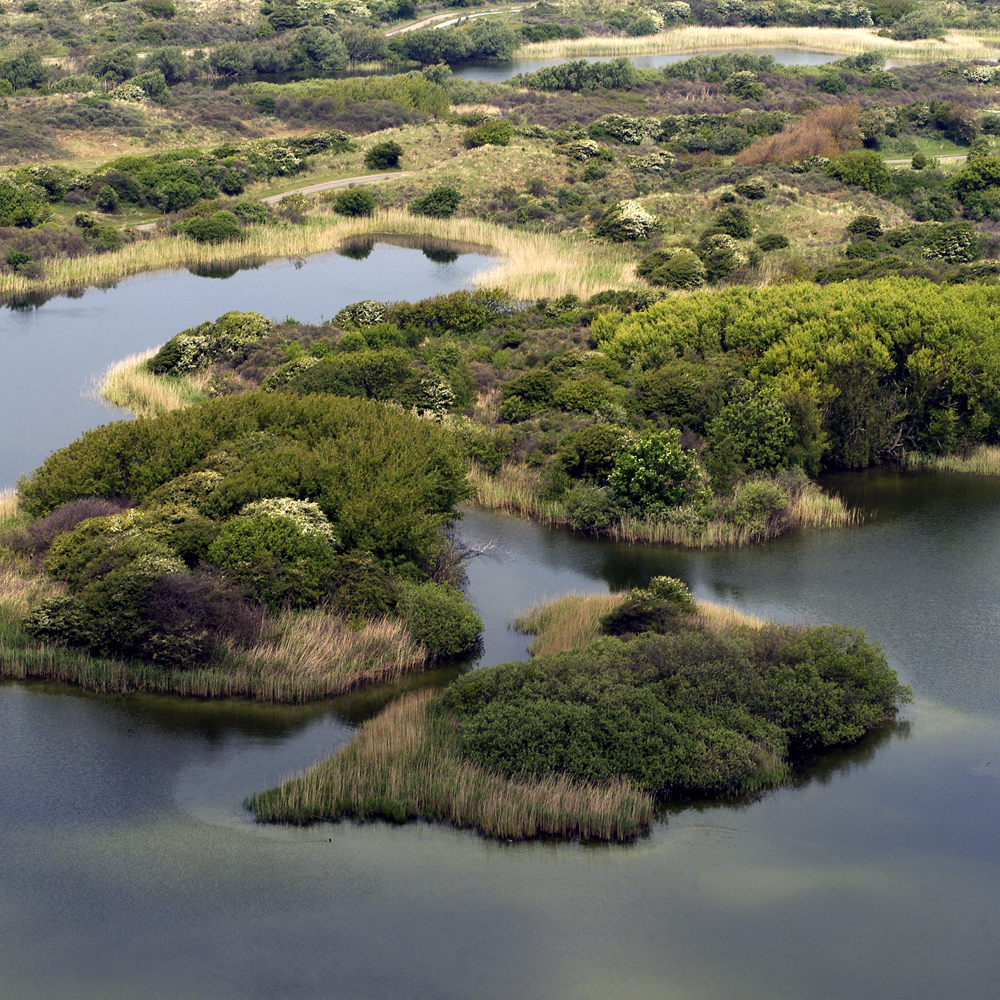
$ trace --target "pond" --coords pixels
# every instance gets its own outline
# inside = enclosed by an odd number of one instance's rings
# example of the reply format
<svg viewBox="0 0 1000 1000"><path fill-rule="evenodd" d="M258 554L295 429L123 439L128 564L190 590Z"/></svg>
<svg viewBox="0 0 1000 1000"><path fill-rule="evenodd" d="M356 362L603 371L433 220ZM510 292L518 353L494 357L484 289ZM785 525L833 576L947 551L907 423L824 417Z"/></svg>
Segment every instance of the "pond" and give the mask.
<svg viewBox="0 0 1000 1000"><path fill-rule="evenodd" d="M782 48L754 48L742 50L719 49L648 56L629 56L631 62L638 68L658 68L697 56L713 56L736 52L744 52L760 56L770 55L781 65L822 65L842 57L841 54ZM500 82L522 73L534 72L544 67L562 64L571 60L557 58L540 60L518 60L506 62L466 62L453 67L454 74L467 79L494 82ZM618 56L586 56L587 61L610 61Z"/></svg>
<svg viewBox="0 0 1000 1000"><path fill-rule="evenodd" d="M471 562L469 592L488 621L483 663L525 654L525 637L507 631L507 619L546 595L622 588L663 572L683 576L698 594L787 621L840 622L868 627L917 696L897 726L804 770L795 784L753 801L676 806L636 845L597 848L563 843L497 844L444 827L343 824L297 829L253 827L240 805L244 796L306 766L348 739L353 725L380 707L387 691L297 708L142 697L111 699L40 684L0 684L0 995L36 1000L49 997L286 1000L493 998L795 1000L993 998L1000 975L996 933L1000 878L996 839L1000 818L1000 674L997 667L1000 483L984 479L901 476L881 472L840 477L826 484L868 512L862 526L848 531L798 534L755 549L702 553L609 544L482 512L467 512L463 534L490 551ZM442 683L445 670L415 682Z"/></svg>
<svg viewBox="0 0 1000 1000"><path fill-rule="evenodd" d="M318 323L335 315L343 306L366 298L385 299L389 287L393 299L415 300L472 286L473 276L496 265L496 259L481 253L457 252L442 244L412 245L412 239L381 237L377 243L352 243L344 252L252 263L204 275L182 270L149 273L128 278L107 289L92 289L80 296L58 295L36 306L0 308L0 350L4 359L0 400L0 424L5 430L0 453L0 490L13 485L20 474L30 473L51 451L72 441L84 430L124 416L94 396L96 380L113 363L129 355L159 345L178 332L232 310L258 311L278 321L290 316L302 322Z"/></svg>

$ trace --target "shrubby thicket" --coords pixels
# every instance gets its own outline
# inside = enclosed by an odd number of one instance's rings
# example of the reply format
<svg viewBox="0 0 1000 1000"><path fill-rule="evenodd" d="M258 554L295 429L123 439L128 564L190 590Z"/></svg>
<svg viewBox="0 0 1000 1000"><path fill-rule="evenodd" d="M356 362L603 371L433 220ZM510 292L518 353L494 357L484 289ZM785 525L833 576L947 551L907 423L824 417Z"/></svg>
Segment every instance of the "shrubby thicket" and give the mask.
<svg viewBox="0 0 1000 1000"><path fill-rule="evenodd" d="M95 654L136 657L176 669L225 660L226 651L259 641L266 611L324 607L351 621L380 616L399 617L432 655L452 655L474 644L482 624L459 590L449 583L450 549L444 531L456 518L455 505L467 495L464 461L453 439L432 422L361 399L258 393L210 401L187 411L100 427L50 457L19 489L23 509L36 520L4 541L39 561L49 575L67 586L67 594L34 607L26 619L26 630L40 640L84 647ZM260 337L270 326L259 315L229 313L209 331L190 336L172 357L183 366Z"/></svg>
<svg viewBox="0 0 1000 1000"><path fill-rule="evenodd" d="M656 795L754 792L786 781L797 756L858 740L894 717L899 703L909 697L878 647L867 642L861 630L830 627L808 628L775 625L715 632L701 626L683 584L658 578L645 590L629 592L620 608L602 620L603 637L589 646L552 656L483 669L459 678L442 695L439 708L455 721L458 750L467 760L516 779L559 773L600 784L624 776Z"/></svg>

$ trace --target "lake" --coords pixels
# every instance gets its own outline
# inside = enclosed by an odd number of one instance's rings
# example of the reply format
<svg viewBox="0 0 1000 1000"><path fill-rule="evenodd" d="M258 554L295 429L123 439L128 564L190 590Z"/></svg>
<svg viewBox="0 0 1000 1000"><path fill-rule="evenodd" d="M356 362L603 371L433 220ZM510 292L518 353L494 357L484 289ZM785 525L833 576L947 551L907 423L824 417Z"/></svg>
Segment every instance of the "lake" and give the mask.
<svg viewBox="0 0 1000 1000"><path fill-rule="evenodd" d="M754 48L743 50L721 49L648 56L633 56L628 58L637 68L659 68L697 56L712 56L744 51L759 56L771 55L781 65L821 65L843 57L839 54L805 50L778 48ZM454 74L467 79L494 82L501 82L522 73L534 72L546 66L558 65L572 60L558 58L541 60L518 60L506 62L465 62L452 67ZM619 56L588 56L581 57L591 62L611 60Z"/></svg>
<svg viewBox="0 0 1000 1000"><path fill-rule="evenodd" d="M754 800L674 804L646 838L628 846L492 842L442 826L325 824L302 829L254 826L241 801L330 753L399 690L381 689L303 707L141 696L110 698L43 683L0 683L0 996L28 1000L369 1000L635 1000L846 1000L993 999L999 981L1000 677L1000 481L873 471L824 480L865 516L853 530L793 534L763 546L703 553L609 543L469 509L461 525L465 538L488 552L470 563L468 593L487 622L480 666L526 655L528 639L507 628L509 619L546 596L627 588L662 572L686 579L696 594L783 621L864 626L916 694L893 727L802 768L793 784ZM4 352L2 469L6 483L87 427L116 415L82 396L106 364L234 307L316 321L361 298L413 298L466 285L490 260L470 255L439 264L414 250L379 244L362 262L331 255L269 265L217 281L179 272L143 276L77 299L54 298L35 310L0 312ZM461 668L447 667L411 679L406 686L442 685ZM375 277L351 268L374 262Z"/></svg>
<svg viewBox="0 0 1000 1000"><path fill-rule="evenodd" d="M384 299L389 287L393 299L415 300L472 286L473 276L496 265L496 259L477 252L457 254L377 241L366 257L324 253L292 260L281 259L203 277L184 270L148 273L125 279L108 289L90 289L80 297L56 296L36 307L0 308L0 348L4 362L0 400L0 425L6 430L0 454L0 489L14 485L19 475L30 473L50 452L70 442L84 430L123 417L122 412L100 401L94 393L96 382L111 364L135 352L159 345L182 330L232 310L257 311L280 322L289 315L302 322L317 323L333 317L345 305L369 298Z"/></svg>

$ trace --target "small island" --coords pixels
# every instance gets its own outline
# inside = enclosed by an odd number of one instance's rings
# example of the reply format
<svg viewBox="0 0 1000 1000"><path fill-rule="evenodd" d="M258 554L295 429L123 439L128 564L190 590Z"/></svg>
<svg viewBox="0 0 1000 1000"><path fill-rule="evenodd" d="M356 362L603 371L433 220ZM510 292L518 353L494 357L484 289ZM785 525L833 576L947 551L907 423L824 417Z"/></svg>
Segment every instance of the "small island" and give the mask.
<svg viewBox="0 0 1000 1000"><path fill-rule="evenodd" d="M546 655L467 673L441 691L405 696L366 724L345 748L304 774L247 801L258 820L301 823L345 818L444 821L505 840L557 835L613 841L633 839L649 828L659 804L672 796L731 796L757 793L787 781L803 755L854 742L889 721L909 696L881 652L857 629L785 626L753 620L711 606L698 607L681 581L661 577L625 594L567 598L536 611L518 624L536 633Z"/></svg>

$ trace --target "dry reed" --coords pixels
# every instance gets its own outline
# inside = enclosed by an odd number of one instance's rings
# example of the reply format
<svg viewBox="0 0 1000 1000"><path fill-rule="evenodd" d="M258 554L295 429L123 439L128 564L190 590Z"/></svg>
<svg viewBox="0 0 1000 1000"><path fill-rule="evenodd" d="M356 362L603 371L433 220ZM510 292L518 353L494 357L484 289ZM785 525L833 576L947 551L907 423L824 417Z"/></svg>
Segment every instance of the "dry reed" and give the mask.
<svg viewBox="0 0 1000 1000"><path fill-rule="evenodd" d="M515 620L514 627L520 631L537 637L531 648L531 656L549 656L568 650L586 646L600 637L600 620L620 606L629 593L625 591L616 593L572 594L535 606ZM765 624L764 620L729 607L708 601L697 601L697 623L712 631L721 632L738 627L760 628Z"/></svg>
<svg viewBox="0 0 1000 1000"><path fill-rule="evenodd" d="M618 593L570 594L550 602L537 605L515 620L514 625L519 631L537 636L530 649L532 656L549 656L563 651L588 645L600 636L600 619L615 610L625 598L626 592Z"/></svg>
<svg viewBox="0 0 1000 1000"><path fill-rule="evenodd" d="M136 416L153 416L188 406L202 398L203 393L197 381L186 377L157 376L148 371L144 363L158 352L158 348L151 348L145 351L133 354L111 365L98 380L97 393L112 405L129 411Z"/></svg>
<svg viewBox="0 0 1000 1000"><path fill-rule="evenodd" d="M934 455L914 452L906 453L902 463L903 467L909 469L964 473L979 475L1000 475L1000 446L980 445L965 455Z"/></svg>
<svg viewBox="0 0 1000 1000"><path fill-rule="evenodd" d="M987 35L949 31L945 41L930 39L902 41L879 37L873 30L858 28L847 29L814 27L728 27L688 26L640 37L588 37L526 44L516 50L514 58L518 60L560 59L566 60L597 56L644 56L724 50L744 50L761 47L773 47L830 52L832 58L874 51L895 62L919 63L946 60L995 59L996 53Z"/></svg>
<svg viewBox="0 0 1000 1000"><path fill-rule="evenodd" d="M301 226L249 228L240 243L200 244L185 236L165 236L139 241L105 254L50 261L43 278L31 279L17 273L0 274L0 302L37 292L51 293L109 283L147 271L228 264L248 259L297 258L338 248L345 240L359 236L397 233L477 245L497 253L497 265L474 276L475 285L505 288L518 298L558 297L572 292L584 298L607 288L637 287L642 283L634 274L634 253L622 248L545 234L518 232L474 218L438 219L411 215L404 209L388 209L370 217L350 218L319 212Z"/></svg>
<svg viewBox="0 0 1000 1000"><path fill-rule="evenodd" d="M14 522L19 517L19 502L17 496L16 491L12 489L0 490L0 532Z"/></svg>
<svg viewBox="0 0 1000 1000"><path fill-rule="evenodd" d="M515 781L460 760L453 747L450 722L434 711L435 692L422 692L400 699L364 725L345 748L303 774L247 801L258 820L300 823L353 817L363 820L383 818L398 822L420 818L473 828L492 838L521 839L548 835L612 841L631 839L647 829L654 816L654 800L624 779L600 787L559 775Z"/></svg>

